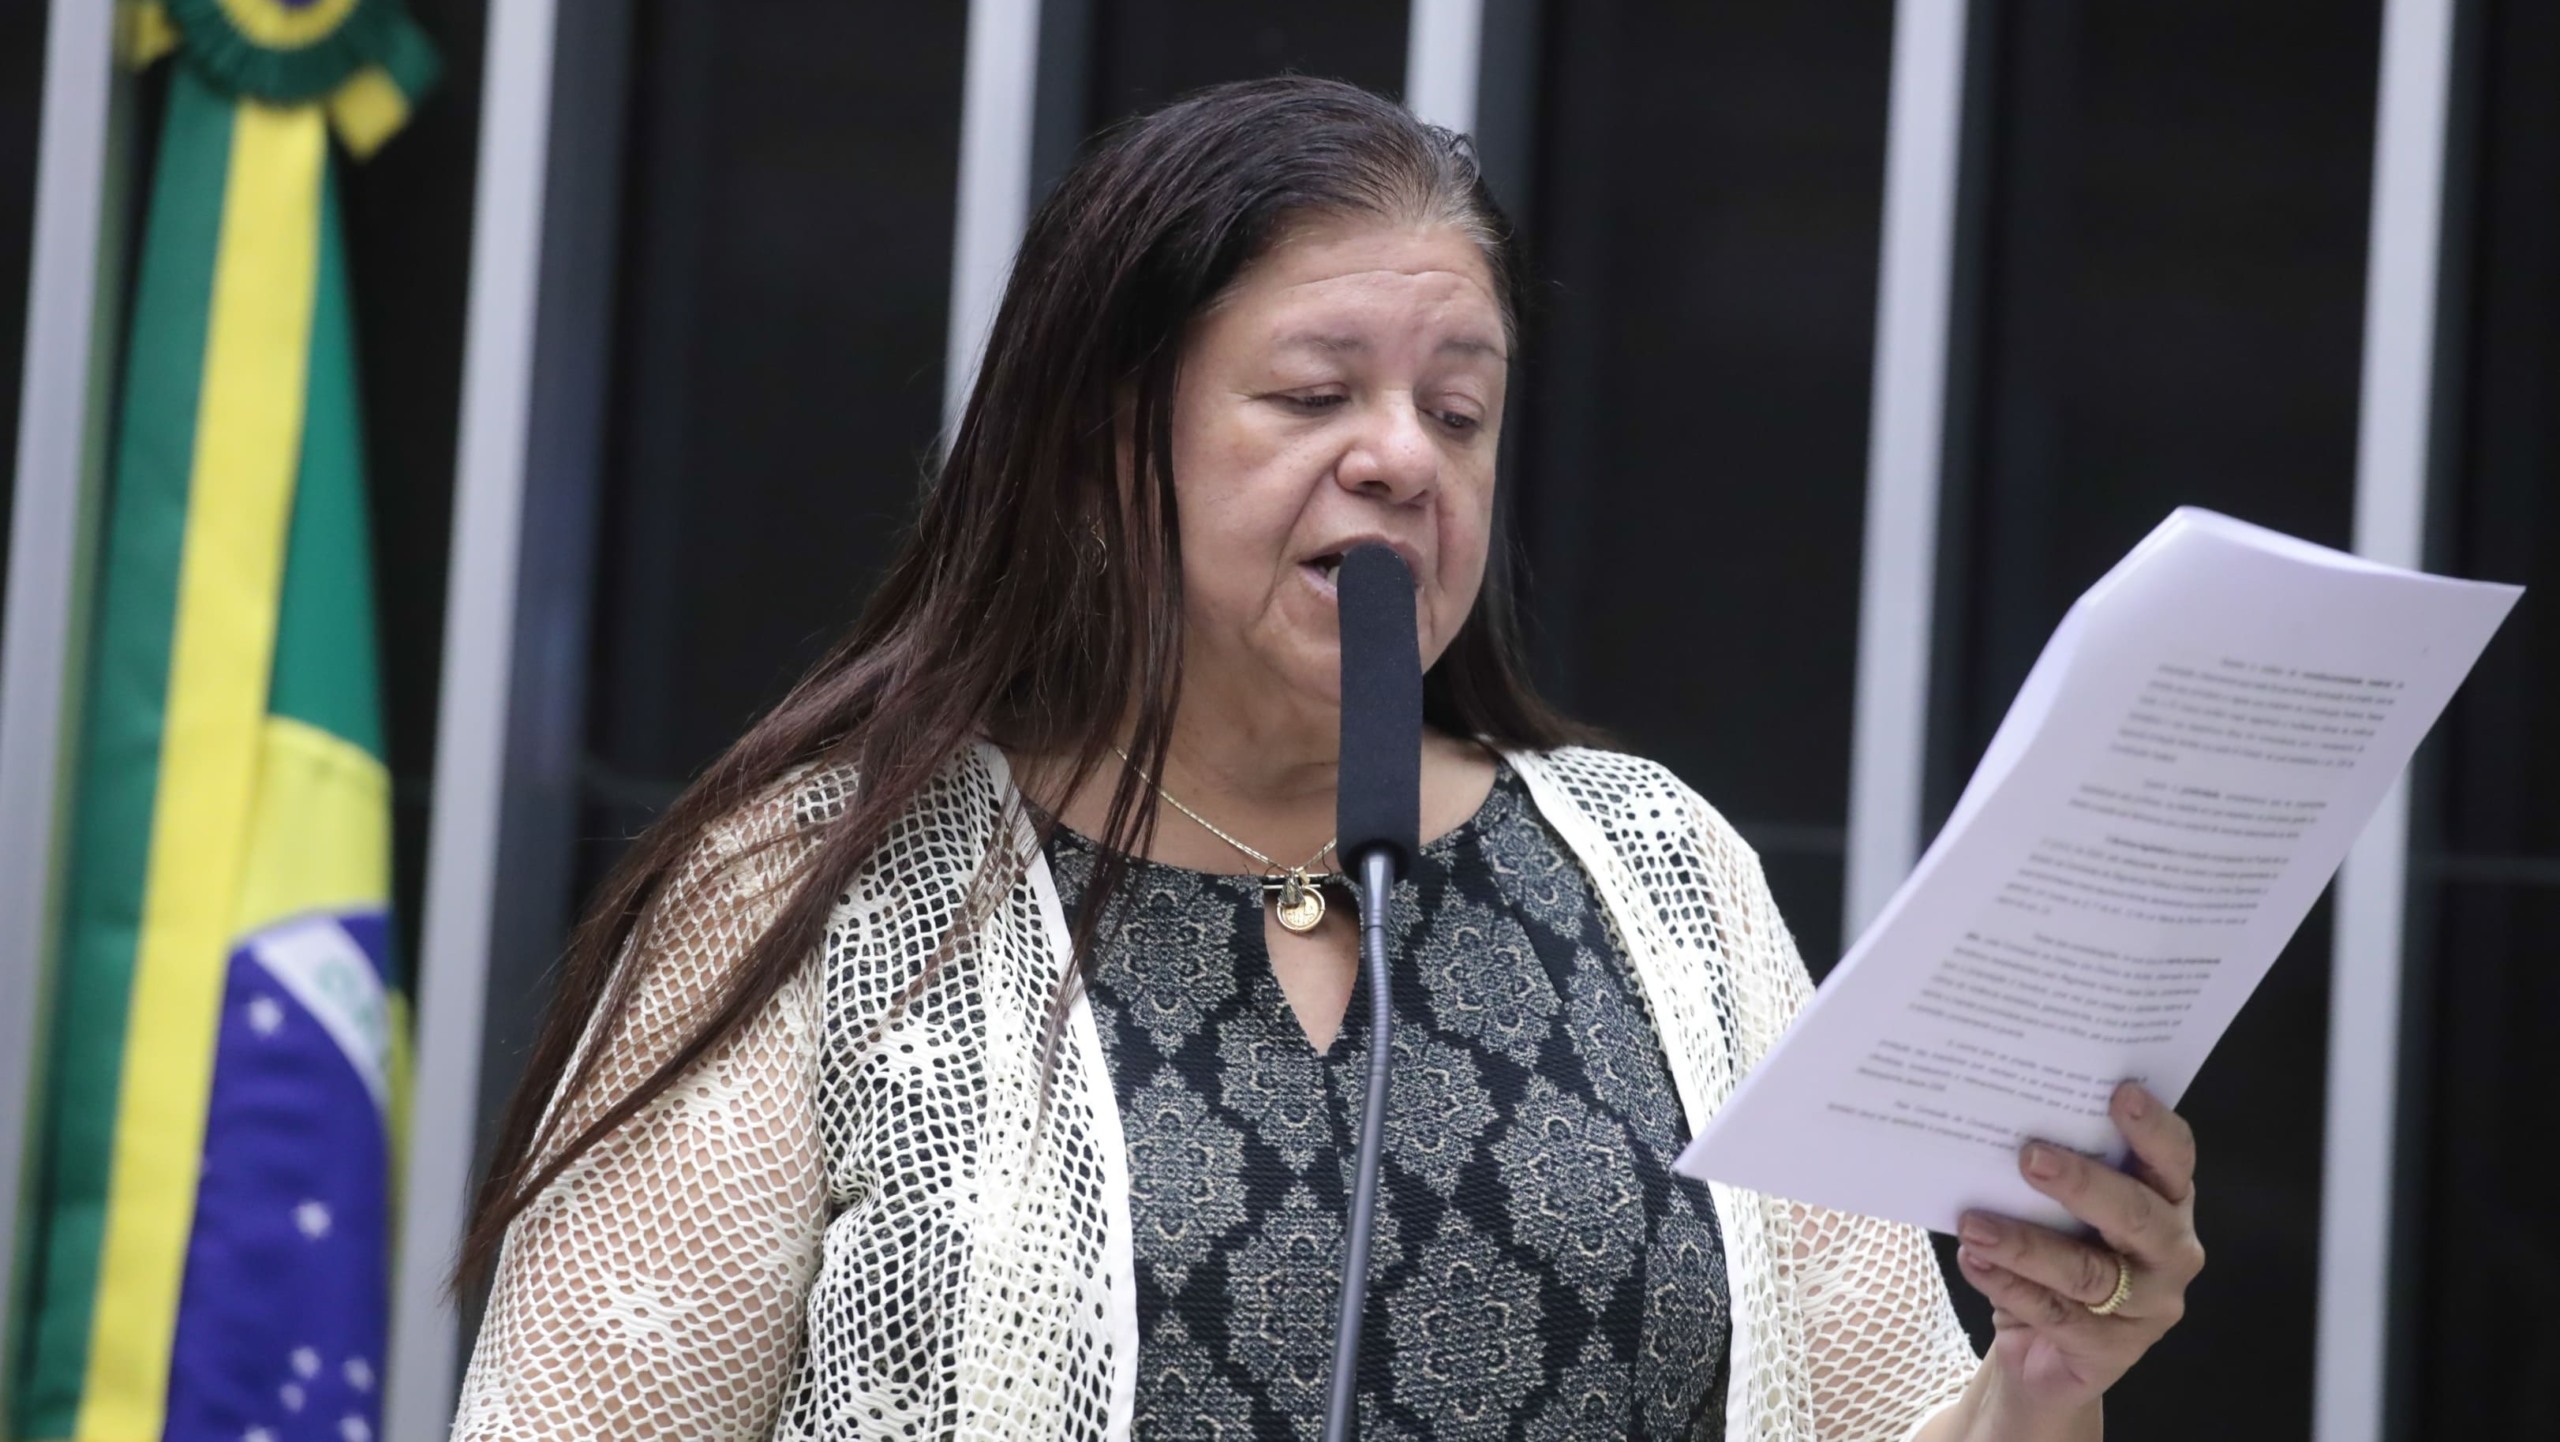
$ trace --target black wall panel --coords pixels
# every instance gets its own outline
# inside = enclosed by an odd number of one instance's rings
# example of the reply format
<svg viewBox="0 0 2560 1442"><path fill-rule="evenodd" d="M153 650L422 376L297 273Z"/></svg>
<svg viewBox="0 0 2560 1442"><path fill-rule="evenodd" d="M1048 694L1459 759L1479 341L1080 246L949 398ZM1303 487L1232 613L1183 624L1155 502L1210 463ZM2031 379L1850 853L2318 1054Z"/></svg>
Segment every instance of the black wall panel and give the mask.
<svg viewBox="0 0 2560 1442"><path fill-rule="evenodd" d="M1401 96L1406 66L1408 6L1376 0L1316 0L1300 5L1248 0L1203 5L1182 0L1042 0L1033 164L1033 200L1046 195L1090 138L1108 126L1215 83L1290 73L1345 80L1388 96Z"/></svg>
<svg viewBox="0 0 2560 1442"><path fill-rule="evenodd" d="M2560 1166L2547 1140L2560 1130L2560 1053L2550 1044L2560 996L2552 939L2560 934L2560 753L2548 742L2560 720L2560 431L2560 10L2536 0L2478 0L2462 8L2439 390L2438 565L2455 573L2523 583L2529 588L2452 707L2422 768L2413 849L2409 1068L2401 1246L2406 1366L2394 1378L2395 1437L2560 1437L2559 1235Z"/></svg>
<svg viewBox="0 0 2560 1442"><path fill-rule="evenodd" d="M1513 380L1519 463L1510 477L1526 556L1537 670L1561 704L1678 771L1731 819L1763 855L1779 900L1817 973L1837 957L1892 5L1885 0L1813 8L1781 1L1703 6L1672 0L1595 0L1548 7L1538 162L1524 225L1534 280L1526 348Z"/></svg>
<svg viewBox="0 0 2560 1442"><path fill-rule="evenodd" d="M1194 0L1088 0L1093 18L1088 124L1095 127L1157 106L1209 84L1289 72L1345 80L1391 97L1402 96L1409 19L1406 5L1368 0L1312 0L1308 3L1198 3Z"/></svg>
<svg viewBox="0 0 2560 1442"><path fill-rule="evenodd" d="M589 836L598 865L773 700L855 616L911 510L938 425L956 189L966 6L958 0L881 10L796 0L741 7L700 0L651 0L635 8L620 285L602 503L589 712Z"/></svg>

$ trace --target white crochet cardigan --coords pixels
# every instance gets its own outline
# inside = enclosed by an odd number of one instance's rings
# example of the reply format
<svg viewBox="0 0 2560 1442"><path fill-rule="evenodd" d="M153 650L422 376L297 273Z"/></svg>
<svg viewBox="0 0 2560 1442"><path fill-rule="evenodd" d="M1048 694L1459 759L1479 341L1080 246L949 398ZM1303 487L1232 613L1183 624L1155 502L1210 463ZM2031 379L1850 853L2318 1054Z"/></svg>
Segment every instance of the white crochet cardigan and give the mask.
<svg viewBox="0 0 2560 1442"><path fill-rule="evenodd" d="M1140 1367L1125 1153L1112 1083L1088 1005L1074 1006L1044 1100L1040 1054L1050 999L1068 952L1066 925L999 751L981 744L945 768L837 906L821 955L752 1024L566 1173L511 1227L456 1419L456 1437L1125 1439ZM1810 995L1809 981L1750 850L1707 805L1660 766L1624 755L1576 749L1507 757L1588 874L1641 984L1690 1128L1702 1125ZM1799 1205L1715 1184L1733 1310L1727 1437L1792 1442L1906 1438L1965 1387L1977 1364L1921 1231ZM652 1070L786 894L806 827L843 805L845 777L819 771L717 830L672 887L660 921L624 962L639 968L630 1020L607 1043L597 1091L609 1096ZM912 1004L898 1008L921 958L960 916L973 876L1007 831L1028 865Z"/></svg>

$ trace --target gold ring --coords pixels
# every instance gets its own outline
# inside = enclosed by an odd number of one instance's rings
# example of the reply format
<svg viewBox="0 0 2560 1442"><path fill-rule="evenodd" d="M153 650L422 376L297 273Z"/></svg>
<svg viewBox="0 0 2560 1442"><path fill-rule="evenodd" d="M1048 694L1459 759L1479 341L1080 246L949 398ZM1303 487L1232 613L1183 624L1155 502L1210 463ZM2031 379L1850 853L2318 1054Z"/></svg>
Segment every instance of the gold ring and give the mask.
<svg viewBox="0 0 2560 1442"><path fill-rule="evenodd" d="M2092 1314L2103 1317L2115 1315L2129 1298L2132 1282L2132 1274L2129 1261L2123 1254L2118 1253L2114 1255L2118 1265L2118 1277L2113 1292L2104 1302L2097 1304L2084 1304Z"/></svg>

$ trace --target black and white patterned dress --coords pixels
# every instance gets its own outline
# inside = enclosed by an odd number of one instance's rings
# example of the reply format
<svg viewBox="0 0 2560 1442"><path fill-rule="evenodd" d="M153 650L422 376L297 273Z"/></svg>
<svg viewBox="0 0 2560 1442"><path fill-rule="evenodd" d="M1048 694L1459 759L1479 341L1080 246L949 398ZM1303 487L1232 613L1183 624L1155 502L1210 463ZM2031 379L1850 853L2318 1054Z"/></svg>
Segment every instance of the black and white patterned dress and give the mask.
<svg viewBox="0 0 2560 1442"><path fill-rule="evenodd" d="M1363 1439L1720 1439L1731 1313L1717 1222L1706 1188L1669 1172L1687 1131L1645 1006L1588 881L1507 766L1478 814L1426 848L1398 896L1394 1082L1360 1381ZM1141 1368L1133 1436L1139 1442L1200 1438L1295 1442L1320 1436L1341 1241L1367 1069L1369 988L1359 983L1331 1050L1315 1052L1268 966L1259 882L1149 864L1131 873L1088 983L1122 1114L1130 1166ZM1073 917L1093 870L1094 844L1061 828L1049 848L1063 904Z"/></svg>

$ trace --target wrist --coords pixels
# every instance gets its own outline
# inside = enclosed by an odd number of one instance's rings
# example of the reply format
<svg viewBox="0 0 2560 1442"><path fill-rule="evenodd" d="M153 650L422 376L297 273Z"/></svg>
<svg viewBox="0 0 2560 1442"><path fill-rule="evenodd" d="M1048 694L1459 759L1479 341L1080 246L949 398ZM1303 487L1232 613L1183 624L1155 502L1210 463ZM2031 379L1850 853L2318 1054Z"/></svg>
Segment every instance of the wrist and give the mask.
<svg viewBox="0 0 2560 1442"><path fill-rule="evenodd" d="M2005 1383L1992 1369L1985 1367L1987 1385L1977 1393L1978 1404L1963 1435L1967 1442L2100 1442L2103 1432L2103 1398L2092 1397L2076 1402L2061 1402L2022 1395L2023 1389Z"/></svg>
<svg viewBox="0 0 2560 1442"><path fill-rule="evenodd" d="M1963 1394L1913 1433L1913 1442L2098 1442L2103 1436L2103 1408L2101 1396L2067 1404L2024 1396L1987 1359Z"/></svg>

